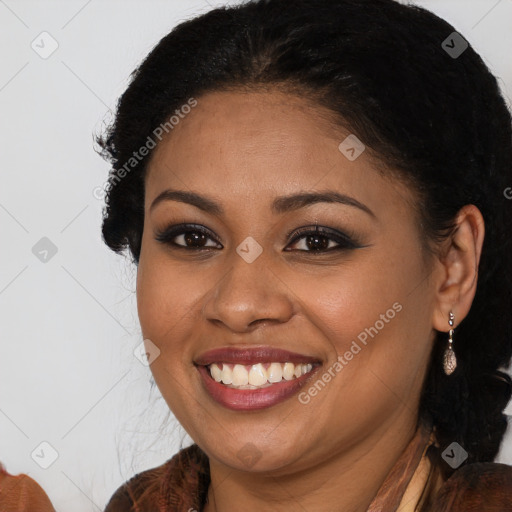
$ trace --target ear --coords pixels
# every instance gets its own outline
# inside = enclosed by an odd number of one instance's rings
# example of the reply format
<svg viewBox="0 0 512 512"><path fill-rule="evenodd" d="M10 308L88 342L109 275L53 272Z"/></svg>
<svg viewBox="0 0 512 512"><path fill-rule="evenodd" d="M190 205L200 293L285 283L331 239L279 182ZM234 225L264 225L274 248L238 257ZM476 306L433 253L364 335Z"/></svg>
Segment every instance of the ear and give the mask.
<svg viewBox="0 0 512 512"><path fill-rule="evenodd" d="M463 207L458 213L456 219L456 227L452 235L446 242L439 259L439 276L437 288L435 294L435 306L433 314L433 326L437 331L446 332L450 329L448 322L450 310L454 315L454 328L465 318L470 309L476 292L479 263L485 234L484 219L479 209L474 205L470 204Z"/></svg>

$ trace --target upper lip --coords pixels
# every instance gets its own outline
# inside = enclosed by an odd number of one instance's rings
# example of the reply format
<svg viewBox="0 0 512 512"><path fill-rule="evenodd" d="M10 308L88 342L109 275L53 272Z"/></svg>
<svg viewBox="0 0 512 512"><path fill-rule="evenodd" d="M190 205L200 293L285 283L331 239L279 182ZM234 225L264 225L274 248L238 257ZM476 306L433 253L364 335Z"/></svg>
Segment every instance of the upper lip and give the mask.
<svg viewBox="0 0 512 512"><path fill-rule="evenodd" d="M207 366L213 363L221 362L235 364L249 365L266 362L291 362L296 364L303 363L320 363L319 359L314 357L271 347L262 346L251 348L241 348L225 347L213 349L202 353L194 361L196 365Z"/></svg>

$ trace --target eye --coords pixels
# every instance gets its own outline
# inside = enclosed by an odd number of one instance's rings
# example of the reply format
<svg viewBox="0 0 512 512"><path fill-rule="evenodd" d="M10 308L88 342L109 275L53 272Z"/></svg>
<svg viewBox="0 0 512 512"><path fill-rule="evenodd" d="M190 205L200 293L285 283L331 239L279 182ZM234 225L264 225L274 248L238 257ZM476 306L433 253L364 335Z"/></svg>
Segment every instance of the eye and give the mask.
<svg viewBox="0 0 512 512"><path fill-rule="evenodd" d="M315 225L299 229L295 232L295 236L290 244L299 246L296 250L303 252L316 253L322 253L334 251L355 249L361 247L357 242L354 237L333 229L322 227ZM284 249L288 251L291 249Z"/></svg>
<svg viewBox="0 0 512 512"><path fill-rule="evenodd" d="M317 254L335 251L356 249L362 247L357 242L354 236L336 230L315 225L302 228L296 231L293 239L284 251L290 252L295 251L313 253ZM156 233L155 238L158 242L169 245L176 249L195 250L223 249L222 245L210 231L202 225L195 224L179 224L170 226ZM292 245L297 245L296 249L288 249ZM285 238L290 238L290 234Z"/></svg>
<svg viewBox="0 0 512 512"><path fill-rule="evenodd" d="M195 224L181 224L170 226L156 233L155 239L159 242L173 246L175 248L189 250L214 249L221 249L222 246L208 229L203 226ZM207 243L210 241L214 243Z"/></svg>

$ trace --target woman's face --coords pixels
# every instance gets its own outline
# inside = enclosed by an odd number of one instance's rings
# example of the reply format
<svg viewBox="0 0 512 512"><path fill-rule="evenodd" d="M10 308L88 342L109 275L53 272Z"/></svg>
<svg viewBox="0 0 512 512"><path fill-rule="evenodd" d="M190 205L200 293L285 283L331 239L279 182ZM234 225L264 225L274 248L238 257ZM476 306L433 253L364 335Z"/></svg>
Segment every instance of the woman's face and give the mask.
<svg viewBox="0 0 512 512"><path fill-rule="evenodd" d="M198 98L196 105L157 146L146 176L144 233L137 278L138 311L144 338L161 351L150 366L157 384L168 405L188 433L213 460L239 470L287 472L307 468L358 446L368 446L387 432L410 433L415 423L420 393L433 340L434 291L424 259L412 204L413 193L397 182L380 176L367 154L348 140L338 148L350 133L337 129L303 100L277 92L215 92ZM280 379L280 368L290 379L255 389L234 389L213 379L204 365L213 359L220 367L234 368L239 383L252 373L251 382L268 381L270 364L295 360L296 366L272 365L273 380ZM158 234L177 224L196 224L180 232L168 233L167 242L156 240ZM200 203L191 196L159 196L165 191L179 191L202 198ZM216 348L229 350L206 361L203 354ZM298 378L286 373L298 368L308 372ZM221 376L227 381L236 377L226 369ZM278 349L293 352L296 357L271 351ZM202 236L197 224L209 233ZM298 366L302 360L312 366Z"/></svg>

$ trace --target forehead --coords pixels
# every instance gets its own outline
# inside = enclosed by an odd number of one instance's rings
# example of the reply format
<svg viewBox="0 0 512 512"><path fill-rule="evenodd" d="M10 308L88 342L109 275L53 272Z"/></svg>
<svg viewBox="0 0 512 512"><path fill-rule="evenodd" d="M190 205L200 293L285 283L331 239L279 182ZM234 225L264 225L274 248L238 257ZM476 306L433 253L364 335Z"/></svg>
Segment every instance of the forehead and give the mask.
<svg viewBox="0 0 512 512"><path fill-rule="evenodd" d="M286 159L290 161L290 167L300 161L315 160L320 164L337 149L337 140L341 138L341 133L335 133L335 127L326 120L326 110L312 105L304 100L277 91L265 92L230 92L211 92L197 99L197 106L179 121L158 146L152 159L152 163L159 160L168 162L179 158L181 165L185 165L191 162L195 165L207 166L208 161L199 162L201 154L206 155L217 163L222 160L243 163L245 167L249 167L252 159L275 161ZM198 147L203 153L197 152Z"/></svg>
<svg viewBox="0 0 512 512"><path fill-rule="evenodd" d="M157 147L148 166L146 189L148 199L157 195L165 187L208 191L214 196L222 198L236 193L236 197L244 196L254 204L272 196L299 191L330 188L345 193L349 192L363 201L379 202L378 195L393 200L392 194L403 196L408 193L399 183L383 178L376 170L375 163L365 151L352 162L340 151L339 146L351 132L334 124L332 114L324 108L303 99L278 91L258 92L224 91L208 93L197 98L197 105L179 121Z"/></svg>

